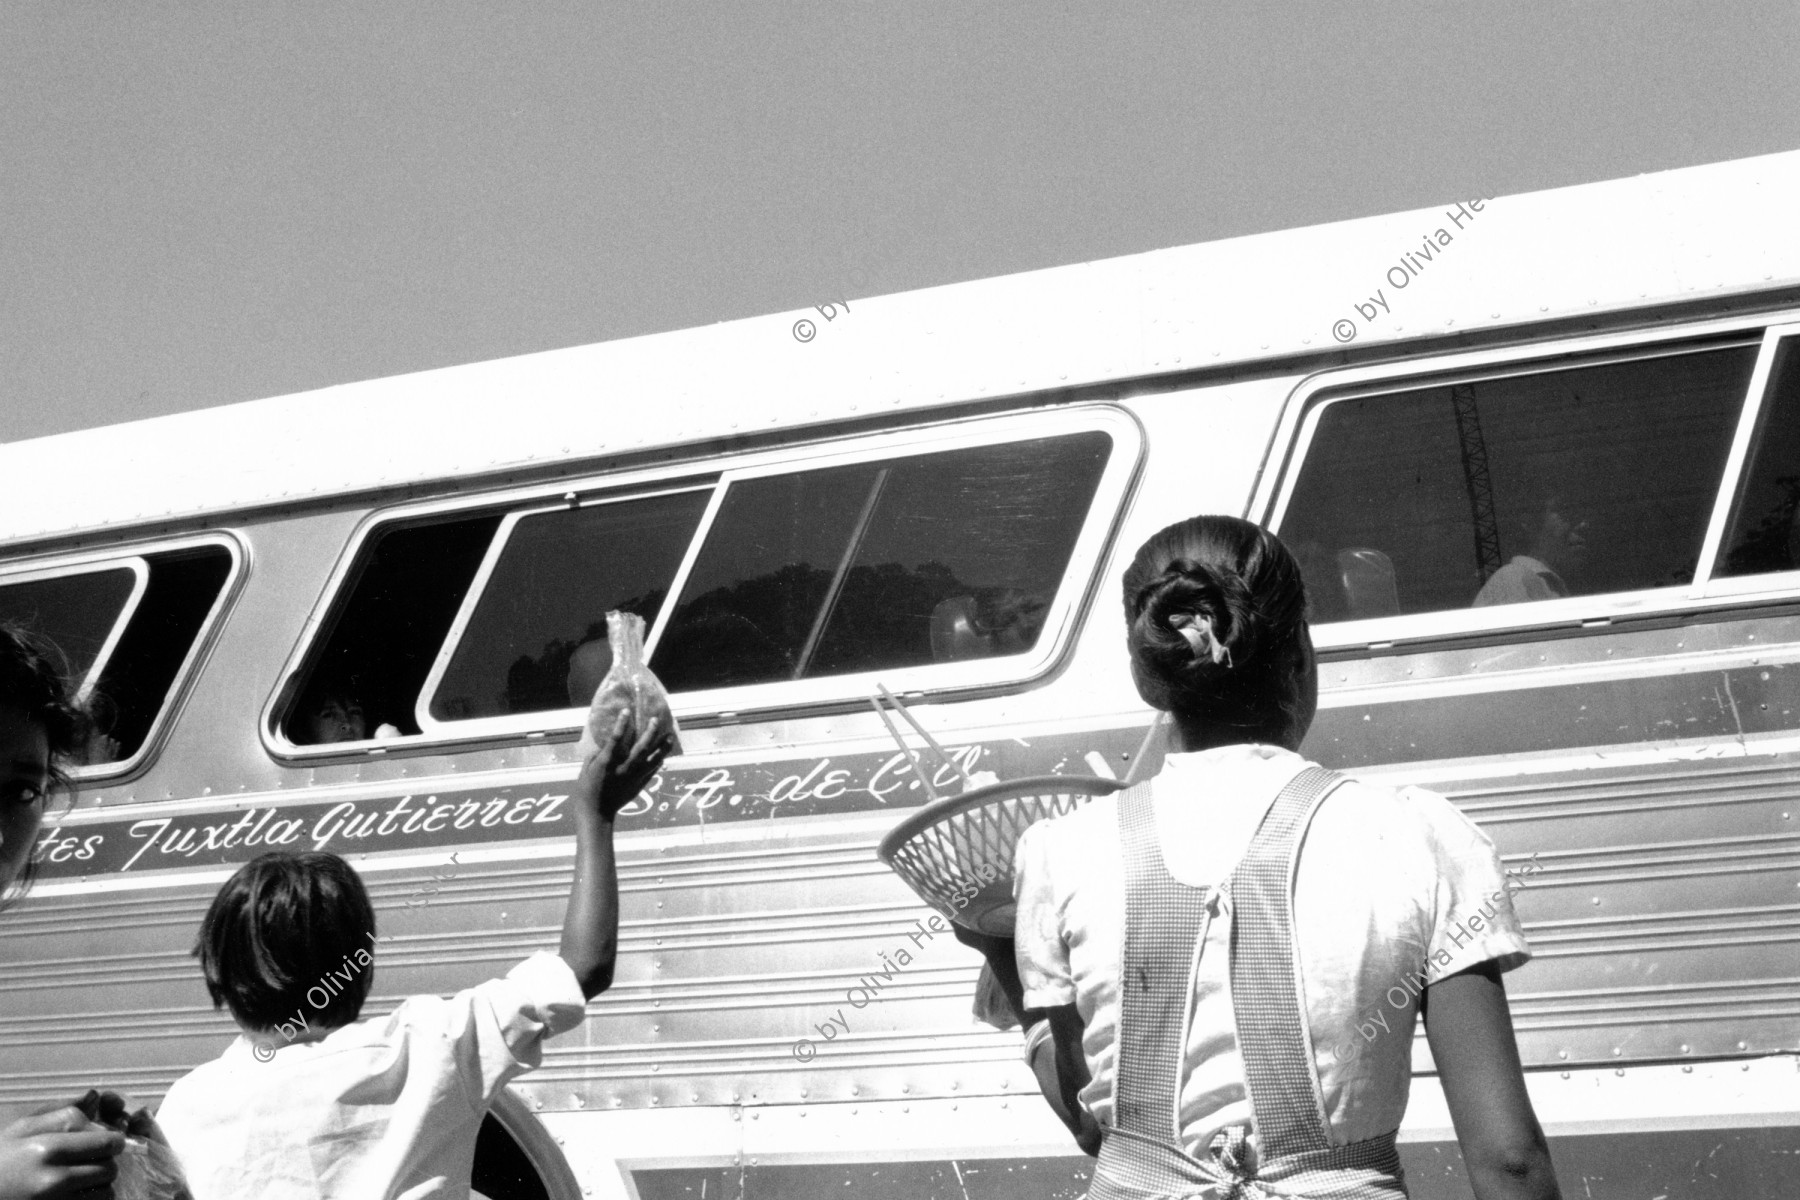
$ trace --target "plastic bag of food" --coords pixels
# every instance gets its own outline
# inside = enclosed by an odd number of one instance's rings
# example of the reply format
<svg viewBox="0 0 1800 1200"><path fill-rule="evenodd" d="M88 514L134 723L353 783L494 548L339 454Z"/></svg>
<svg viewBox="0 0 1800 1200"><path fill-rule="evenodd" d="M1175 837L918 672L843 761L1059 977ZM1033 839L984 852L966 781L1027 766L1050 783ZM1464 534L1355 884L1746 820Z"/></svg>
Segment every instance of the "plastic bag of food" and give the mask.
<svg viewBox="0 0 1800 1200"><path fill-rule="evenodd" d="M193 1200L176 1156L147 1110L143 1108L129 1113L130 1103L116 1093L91 1090L74 1105L93 1122L125 1134L125 1146L115 1161L117 1173L111 1192L117 1200Z"/></svg>
<svg viewBox="0 0 1800 1200"><path fill-rule="evenodd" d="M630 714L621 742L622 748L629 749L647 728L656 727L664 731L670 756L681 754L679 730L663 686L644 662L643 648L645 622L634 613L614 611L607 614L608 639L612 661L594 695L577 749L578 758L583 761L597 751L601 737L611 730L621 710Z"/></svg>

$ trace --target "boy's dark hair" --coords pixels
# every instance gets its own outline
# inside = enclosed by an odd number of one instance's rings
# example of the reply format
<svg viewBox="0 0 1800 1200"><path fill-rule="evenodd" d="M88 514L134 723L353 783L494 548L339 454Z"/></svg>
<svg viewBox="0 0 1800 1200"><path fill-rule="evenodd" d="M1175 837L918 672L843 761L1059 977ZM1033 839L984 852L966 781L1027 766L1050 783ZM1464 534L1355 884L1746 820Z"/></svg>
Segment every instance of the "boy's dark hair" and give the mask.
<svg viewBox="0 0 1800 1200"><path fill-rule="evenodd" d="M333 1028L356 1021L372 984L375 916L366 888L356 872L342 857L326 852L270 852L247 863L221 888L207 911L192 953L199 958L215 1008L226 1007L247 1027L265 1031L303 1011L307 1023Z"/></svg>
<svg viewBox="0 0 1800 1200"><path fill-rule="evenodd" d="M91 727L86 713L74 703L66 662L60 649L50 641L12 622L0 622L0 704L19 710L30 722L44 729L49 752L49 772L51 791L66 791L68 786L67 766L82 754ZM30 857L4 897L0 897L0 909L12 906L28 892L36 873L35 859Z"/></svg>

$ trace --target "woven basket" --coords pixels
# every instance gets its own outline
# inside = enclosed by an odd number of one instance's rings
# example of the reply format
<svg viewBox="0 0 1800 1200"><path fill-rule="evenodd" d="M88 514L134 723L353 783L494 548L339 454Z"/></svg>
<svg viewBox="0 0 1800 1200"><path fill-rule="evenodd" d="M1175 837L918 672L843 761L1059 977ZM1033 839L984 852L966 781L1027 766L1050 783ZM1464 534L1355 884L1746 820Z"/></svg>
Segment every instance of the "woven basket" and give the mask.
<svg viewBox="0 0 1800 1200"><path fill-rule="evenodd" d="M954 922L986 934L1012 937L1016 906L1013 897L1013 857L1016 843L1026 828L1039 821L1071 812L1095 796L1111 793L1126 786L1120 781L1091 776L1040 776L998 783L934 801L906 818L883 838L877 854L929 905Z"/></svg>

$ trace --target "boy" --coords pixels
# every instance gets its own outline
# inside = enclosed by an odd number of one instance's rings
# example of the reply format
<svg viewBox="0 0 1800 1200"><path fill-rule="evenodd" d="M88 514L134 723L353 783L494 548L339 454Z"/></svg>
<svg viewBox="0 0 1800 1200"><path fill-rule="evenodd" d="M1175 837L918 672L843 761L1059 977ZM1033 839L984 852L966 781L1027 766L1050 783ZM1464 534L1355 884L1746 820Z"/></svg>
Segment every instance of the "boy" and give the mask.
<svg viewBox="0 0 1800 1200"><path fill-rule="evenodd" d="M627 754L620 751L628 717L624 713L584 767L571 797L577 834L574 878L558 956L541 951L496 979L450 997L412 996L386 1018L356 1022L373 974L374 918L367 892L349 864L331 854L267 854L246 865L219 891L203 923L195 949L216 1007L228 1007L243 1034L222 1055L174 1083L157 1118L181 1160L196 1200L318 1198L353 1200L467 1199L476 1134L488 1107L505 1082L540 1063L543 1039L581 1023L586 1001L610 986L617 944L617 879L612 840L614 818L658 770L667 745L648 729Z"/></svg>

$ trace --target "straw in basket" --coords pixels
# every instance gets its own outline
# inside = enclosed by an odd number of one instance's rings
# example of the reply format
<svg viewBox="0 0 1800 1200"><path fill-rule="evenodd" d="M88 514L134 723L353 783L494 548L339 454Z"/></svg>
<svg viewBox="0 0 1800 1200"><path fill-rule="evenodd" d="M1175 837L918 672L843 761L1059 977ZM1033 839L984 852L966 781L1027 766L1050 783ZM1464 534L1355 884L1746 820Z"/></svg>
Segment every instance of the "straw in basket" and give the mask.
<svg viewBox="0 0 1800 1200"><path fill-rule="evenodd" d="M932 801L906 818L883 838L877 853L927 904L952 921L986 934L1011 937L1014 929L1013 856L1018 839L1032 823L1071 812L1092 798L1128 787L1160 723L1152 723L1124 781L1081 775L1038 776L979 787L953 796L939 797L931 779L882 706L882 699L893 705L943 763L957 770L967 785L968 775L884 687L871 702L925 785Z"/></svg>

